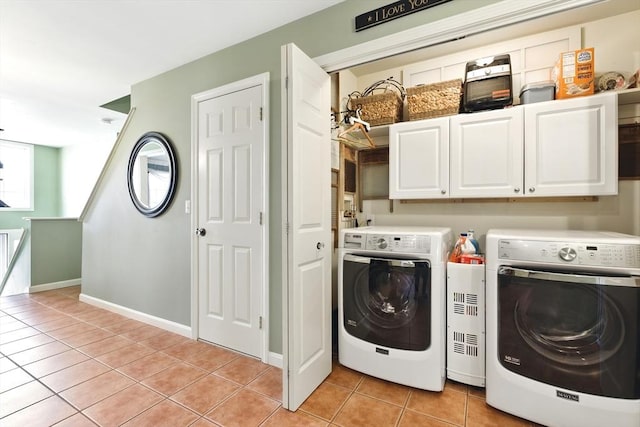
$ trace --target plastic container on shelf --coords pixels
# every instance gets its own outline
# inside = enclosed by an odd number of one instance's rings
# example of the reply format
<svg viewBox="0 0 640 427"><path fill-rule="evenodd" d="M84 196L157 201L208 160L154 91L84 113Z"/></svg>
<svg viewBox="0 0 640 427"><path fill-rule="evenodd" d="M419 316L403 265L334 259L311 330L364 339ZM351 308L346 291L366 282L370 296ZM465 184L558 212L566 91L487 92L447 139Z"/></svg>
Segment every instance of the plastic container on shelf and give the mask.
<svg viewBox="0 0 640 427"><path fill-rule="evenodd" d="M550 101L555 99L555 83L551 80L530 83L523 86L520 93L520 100L521 104L527 104L539 102Z"/></svg>

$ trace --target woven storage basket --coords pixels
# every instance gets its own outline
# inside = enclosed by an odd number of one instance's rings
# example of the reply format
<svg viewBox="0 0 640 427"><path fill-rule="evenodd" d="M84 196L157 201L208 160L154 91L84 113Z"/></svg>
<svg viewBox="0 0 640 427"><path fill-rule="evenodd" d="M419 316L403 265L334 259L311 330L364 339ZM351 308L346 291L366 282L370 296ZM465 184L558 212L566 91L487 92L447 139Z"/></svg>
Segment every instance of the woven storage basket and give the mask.
<svg viewBox="0 0 640 427"><path fill-rule="evenodd" d="M395 123L401 121L403 103L401 97L395 92L390 91L380 94L351 98L349 108L354 109L361 108L360 114L362 119L373 126L383 125Z"/></svg>
<svg viewBox="0 0 640 427"><path fill-rule="evenodd" d="M407 107L409 120L416 120L442 116L457 114L459 111L462 82L461 78L437 83L423 85L407 88Z"/></svg>

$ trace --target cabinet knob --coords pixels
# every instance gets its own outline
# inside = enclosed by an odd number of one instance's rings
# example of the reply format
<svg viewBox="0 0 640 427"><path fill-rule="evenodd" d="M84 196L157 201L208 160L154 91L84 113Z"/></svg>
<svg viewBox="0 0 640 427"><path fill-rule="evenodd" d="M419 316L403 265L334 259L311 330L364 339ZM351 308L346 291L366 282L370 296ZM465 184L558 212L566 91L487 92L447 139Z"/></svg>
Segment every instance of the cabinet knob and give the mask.
<svg viewBox="0 0 640 427"><path fill-rule="evenodd" d="M514 188L514 192L517 193L521 192L520 191L520 188Z"/></svg>
<svg viewBox="0 0 640 427"><path fill-rule="evenodd" d="M531 193L535 192L535 188L534 187L530 187L529 190L530 194Z"/></svg>
<svg viewBox="0 0 640 427"><path fill-rule="evenodd" d="M446 194L446 190L442 189L444 190L441 190L441 194L443 195Z"/></svg>

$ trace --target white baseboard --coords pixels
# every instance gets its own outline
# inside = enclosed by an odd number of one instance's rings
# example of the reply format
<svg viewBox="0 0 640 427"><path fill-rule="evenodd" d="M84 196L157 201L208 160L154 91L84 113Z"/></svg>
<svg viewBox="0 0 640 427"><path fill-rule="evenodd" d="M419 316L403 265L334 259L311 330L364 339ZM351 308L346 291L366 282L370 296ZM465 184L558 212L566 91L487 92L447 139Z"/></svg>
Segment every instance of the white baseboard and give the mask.
<svg viewBox="0 0 640 427"><path fill-rule="evenodd" d="M180 335L192 339L192 331L191 327L173 322L144 313L90 296L80 293L79 300L86 303L148 324ZM267 363L272 366L282 369L283 365L283 356L277 353L269 352Z"/></svg>
<svg viewBox="0 0 640 427"><path fill-rule="evenodd" d="M180 335L192 339L192 334L191 327L174 322L144 313L90 296L81 293L79 296L80 301L93 305L124 316Z"/></svg>
<svg viewBox="0 0 640 427"><path fill-rule="evenodd" d="M280 354L269 352L268 357L268 364L275 367L282 369L283 365L283 356Z"/></svg>
<svg viewBox="0 0 640 427"><path fill-rule="evenodd" d="M81 285L81 278L77 278L79 279L74 279L37 285L33 285L29 287L29 293L34 293L57 289L74 286Z"/></svg>

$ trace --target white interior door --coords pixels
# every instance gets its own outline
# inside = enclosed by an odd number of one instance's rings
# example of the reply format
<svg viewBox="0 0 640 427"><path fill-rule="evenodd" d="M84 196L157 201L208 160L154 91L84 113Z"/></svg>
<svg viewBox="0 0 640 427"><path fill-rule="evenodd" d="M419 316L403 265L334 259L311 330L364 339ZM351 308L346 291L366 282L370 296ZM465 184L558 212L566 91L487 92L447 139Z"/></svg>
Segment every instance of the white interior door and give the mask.
<svg viewBox="0 0 640 427"><path fill-rule="evenodd" d="M283 93L283 131L285 135L283 184L286 188L285 210L286 214L286 239L284 259L286 279L284 288L283 377L283 405L290 410L296 410L313 391L331 372L331 263L330 190L330 78L320 67L293 44L282 47Z"/></svg>
<svg viewBox="0 0 640 427"><path fill-rule="evenodd" d="M265 229L263 218L265 211L265 146L266 136L262 110L264 104L262 84L238 90L234 87L217 95L201 96L195 104L197 143L197 215L196 226L199 231L197 240L198 338L266 360L263 327L266 271L265 250Z"/></svg>

